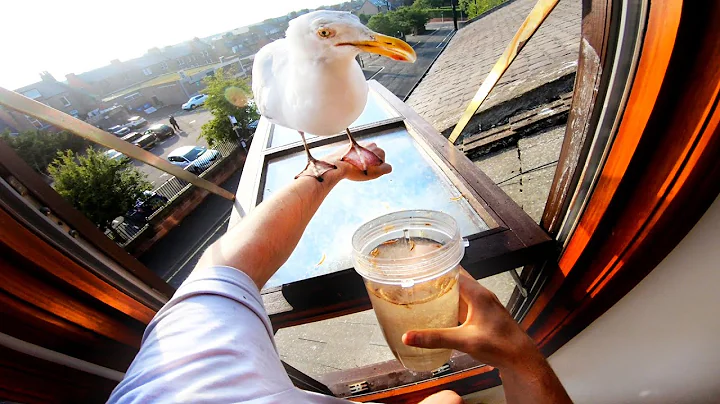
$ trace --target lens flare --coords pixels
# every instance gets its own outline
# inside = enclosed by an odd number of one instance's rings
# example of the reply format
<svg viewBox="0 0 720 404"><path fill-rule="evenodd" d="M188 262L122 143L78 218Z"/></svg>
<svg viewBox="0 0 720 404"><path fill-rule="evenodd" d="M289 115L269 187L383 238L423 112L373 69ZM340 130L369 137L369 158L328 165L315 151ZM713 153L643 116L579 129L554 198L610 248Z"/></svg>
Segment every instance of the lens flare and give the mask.
<svg viewBox="0 0 720 404"><path fill-rule="evenodd" d="M232 104L237 107L245 107L247 104L247 96L243 90L237 87L227 87L224 93L226 100Z"/></svg>

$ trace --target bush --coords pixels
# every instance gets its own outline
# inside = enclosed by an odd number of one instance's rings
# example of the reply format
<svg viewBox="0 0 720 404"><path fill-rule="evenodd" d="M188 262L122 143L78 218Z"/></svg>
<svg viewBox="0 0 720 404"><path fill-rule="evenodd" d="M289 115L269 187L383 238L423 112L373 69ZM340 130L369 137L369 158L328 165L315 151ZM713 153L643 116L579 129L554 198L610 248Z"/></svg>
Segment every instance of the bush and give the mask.
<svg viewBox="0 0 720 404"><path fill-rule="evenodd" d="M44 131L35 130L33 131L26 131L14 136L7 132L1 133L0 138L16 151L17 154L30 166L40 173L45 173L48 167L57 156L58 152L68 150L78 153L84 150L91 145L90 141L81 137L68 132L64 132L52 133Z"/></svg>
<svg viewBox="0 0 720 404"><path fill-rule="evenodd" d="M374 15L370 19L367 25L371 29L382 34L394 36L399 32L406 34L416 33L415 34L424 32L426 23L429 19L428 13L424 10L412 7L401 7L396 10Z"/></svg>
<svg viewBox="0 0 720 404"><path fill-rule="evenodd" d="M467 15L469 19L477 16L487 11L492 8L497 6L503 3L508 0L459 0L459 6L462 11Z"/></svg>
<svg viewBox="0 0 720 404"><path fill-rule="evenodd" d="M359 14L359 16L358 16L360 20L363 24L367 25L371 17L370 15L364 14Z"/></svg>
<svg viewBox="0 0 720 404"><path fill-rule="evenodd" d="M83 155L79 155L69 150L58 154L57 158L47 169L55 181L53 186L58 193L86 216L102 230L107 229L115 218L124 214L135 205L137 200L144 197L143 192L151 189L151 183L146 180L144 175L131 166L130 160L120 161L110 159L101 152L88 147Z"/></svg>

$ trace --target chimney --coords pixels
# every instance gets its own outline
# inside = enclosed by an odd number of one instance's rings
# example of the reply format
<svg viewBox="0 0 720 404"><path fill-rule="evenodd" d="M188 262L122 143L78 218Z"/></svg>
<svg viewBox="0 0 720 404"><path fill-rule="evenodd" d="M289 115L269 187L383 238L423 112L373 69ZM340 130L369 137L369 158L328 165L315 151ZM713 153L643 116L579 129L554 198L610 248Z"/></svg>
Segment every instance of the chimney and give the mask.
<svg viewBox="0 0 720 404"><path fill-rule="evenodd" d="M89 88L88 84L84 82L81 78L76 76L76 74L72 73L70 73L65 75L68 85L75 88L88 89L90 89Z"/></svg>
<svg viewBox="0 0 720 404"><path fill-rule="evenodd" d="M41 80L47 82L56 82L56 80L48 71L44 71L40 73Z"/></svg>

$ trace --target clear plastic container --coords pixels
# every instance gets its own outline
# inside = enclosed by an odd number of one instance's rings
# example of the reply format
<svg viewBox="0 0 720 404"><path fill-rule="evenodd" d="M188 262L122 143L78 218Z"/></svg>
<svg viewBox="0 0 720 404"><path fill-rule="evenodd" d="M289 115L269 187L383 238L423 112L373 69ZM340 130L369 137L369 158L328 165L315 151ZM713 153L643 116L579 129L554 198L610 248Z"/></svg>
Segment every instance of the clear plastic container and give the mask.
<svg viewBox="0 0 720 404"><path fill-rule="evenodd" d="M352 240L355 269L363 277L373 307L389 347L395 356L406 368L417 371L427 371L435 369L449 361L452 351L448 349L425 349L406 346L400 338L408 330L452 327L458 325L459 289L458 282L459 264L464 254L464 244L457 225L452 217L441 212L425 210L411 210L393 213L379 217L361 226L355 233Z"/></svg>

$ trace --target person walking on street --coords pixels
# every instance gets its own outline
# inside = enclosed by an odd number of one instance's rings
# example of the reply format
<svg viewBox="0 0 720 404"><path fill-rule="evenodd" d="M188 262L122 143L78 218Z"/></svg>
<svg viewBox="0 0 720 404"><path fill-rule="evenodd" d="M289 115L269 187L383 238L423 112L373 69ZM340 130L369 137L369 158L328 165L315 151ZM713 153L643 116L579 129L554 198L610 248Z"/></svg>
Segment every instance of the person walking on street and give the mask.
<svg viewBox="0 0 720 404"><path fill-rule="evenodd" d="M181 130L174 116L172 115L170 115L169 120L169 122L174 129L178 131L180 131Z"/></svg>

